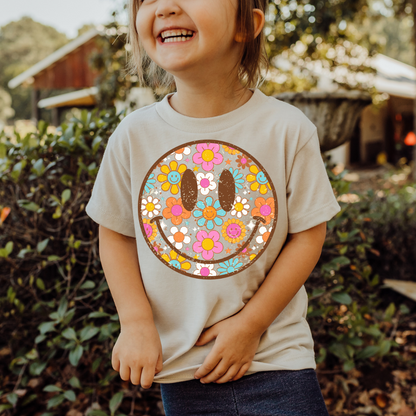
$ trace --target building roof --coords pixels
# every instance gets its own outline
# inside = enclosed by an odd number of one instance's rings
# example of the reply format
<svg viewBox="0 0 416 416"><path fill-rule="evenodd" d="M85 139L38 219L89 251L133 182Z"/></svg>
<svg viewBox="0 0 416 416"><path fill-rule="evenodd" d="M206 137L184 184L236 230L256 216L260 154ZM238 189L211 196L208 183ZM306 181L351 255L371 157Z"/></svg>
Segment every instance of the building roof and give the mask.
<svg viewBox="0 0 416 416"><path fill-rule="evenodd" d="M49 108L75 106L92 106L97 103L95 97L98 93L98 87L92 87L90 88L81 90L64 94L57 96L44 99L40 100L38 104L38 108Z"/></svg>
<svg viewBox="0 0 416 416"><path fill-rule="evenodd" d="M9 88L13 89L25 82L25 81L31 83L33 77L60 60L93 38L101 33L95 28L93 28L88 31L56 51L30 68L11 80L10 80L8 84Z"/></svg>

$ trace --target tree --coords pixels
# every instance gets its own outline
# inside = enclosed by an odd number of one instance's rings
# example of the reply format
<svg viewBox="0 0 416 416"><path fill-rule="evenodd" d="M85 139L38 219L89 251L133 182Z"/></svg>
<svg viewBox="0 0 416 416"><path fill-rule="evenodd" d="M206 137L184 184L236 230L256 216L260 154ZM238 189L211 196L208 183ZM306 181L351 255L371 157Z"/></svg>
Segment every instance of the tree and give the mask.
<svg viewBox="0 0 416 416"><path fill-rule="evenodd" d="M0 28L0 87L2 87L12 96L12 105L16 112L15 118L20 118L27 119L31 117L30 89L20 86L12 90L8 88L7 83L13 78L26 70L58 49L63 46L68 42L66 35L59 32L55 29L37 22L29 17L23 17L18 21L10 23Z"/></svg>

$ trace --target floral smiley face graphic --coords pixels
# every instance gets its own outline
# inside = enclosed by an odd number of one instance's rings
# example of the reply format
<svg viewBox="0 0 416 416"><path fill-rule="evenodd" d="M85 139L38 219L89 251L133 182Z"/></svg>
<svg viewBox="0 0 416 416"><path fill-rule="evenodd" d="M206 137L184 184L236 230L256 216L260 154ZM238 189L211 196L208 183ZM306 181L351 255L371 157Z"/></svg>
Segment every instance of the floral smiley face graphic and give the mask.
<svg viewBox="0 0 416 416"><path fill-rule="evenodd" d="M224 278L240 272L248 267L259 258L269 244L275 229L278 210L276 192L271 179L260 163L242 149L225 142L215 141L197 141L185 144L166 153L151 168L145 178L140 191L139 200L139 217L142 233L151 251L167 266L175 271L190 277L202 279L213 279Z"/></svg>

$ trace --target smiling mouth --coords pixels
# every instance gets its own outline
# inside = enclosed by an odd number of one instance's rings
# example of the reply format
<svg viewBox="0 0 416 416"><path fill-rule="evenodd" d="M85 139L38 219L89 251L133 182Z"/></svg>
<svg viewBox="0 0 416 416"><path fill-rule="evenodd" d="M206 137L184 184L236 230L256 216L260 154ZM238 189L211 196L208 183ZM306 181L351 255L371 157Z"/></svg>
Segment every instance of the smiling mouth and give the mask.
<svg viewBox="0 0 416 416"><path fill-rule="evenodd" d="M195 32L192 31L187 29L174 29L172 30L166 30L164 31L158 36L162 44L163 43L180 42L184 42L189 40L194 37Z"/></svg>
<svg viewBox="0 0 416 416"><path fill-rule="evenodd" d="M259 227L260 222L261 223L265 224L266 222L264 218L257 216L252 217L256 222L254 229L252 231L250 236L242 246L233 254L219 260L208 260L196 259L185 254L175 248L166 237L162 228L160 222L163 218L162 216L158 216L150 220L150 224L156 222L157 227L161 235L166 243L174 252L183 257L194 262L202 264L215 264L229 260L239 255L250 243L254 237Z"/></svg>

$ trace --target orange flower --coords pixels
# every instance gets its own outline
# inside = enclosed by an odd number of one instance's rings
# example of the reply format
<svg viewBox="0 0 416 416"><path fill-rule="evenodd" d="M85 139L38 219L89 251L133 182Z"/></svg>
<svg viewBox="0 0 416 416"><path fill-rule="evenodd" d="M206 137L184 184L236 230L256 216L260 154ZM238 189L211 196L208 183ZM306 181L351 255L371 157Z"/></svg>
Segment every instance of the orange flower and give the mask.
<svg viewBox="0 0 416 416"><path fill-rule="evenodd" d="M184 207L182 203L182 198L175 199L174 197L169 197L166 201L167 208L163 209L163 216L167 219L171 219L173 225L177 225L181 224L183 219L187 219L191 216L191 212L187 211Z"/></svg>
<svg viewBox="0 0 416 416"><path fill-rule="evenodd" d="M8 207L4 207L1 211L0 218L0 226L3 223L11 211L12 210Z"/></svg>
<svg viewBox="0 0 416 416"><path fill-rule="evenodd" d="M275 205L274 198L268 198L266 201L263 197L258 197L255 201L255 205L257 206L253 209L251 213L253 217L255 216L259 216L265 219L266 221L266 225L269 224L272 219L274 219L275 215Z"/></svg>

